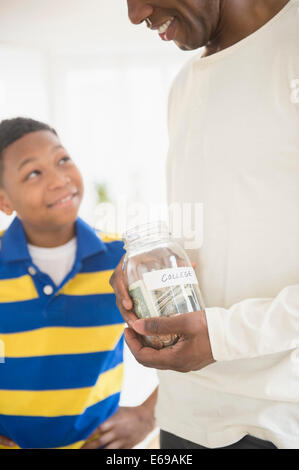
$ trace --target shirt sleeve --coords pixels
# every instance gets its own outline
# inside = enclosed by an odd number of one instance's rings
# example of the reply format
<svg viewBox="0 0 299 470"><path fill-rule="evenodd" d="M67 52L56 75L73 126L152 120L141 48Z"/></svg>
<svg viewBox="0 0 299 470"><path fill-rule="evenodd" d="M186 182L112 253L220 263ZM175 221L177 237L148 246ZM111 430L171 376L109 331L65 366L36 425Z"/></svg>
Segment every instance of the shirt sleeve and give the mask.
<svg viewBox="0 0 299 470"><path fill-rule="evenodd" d="M285 287L274 299L248 299L240 302L227 309L215 307L206 309L206 314L212 351L215 360L220 361L250 358L291 350L299 347L299 285Z"/></svg>

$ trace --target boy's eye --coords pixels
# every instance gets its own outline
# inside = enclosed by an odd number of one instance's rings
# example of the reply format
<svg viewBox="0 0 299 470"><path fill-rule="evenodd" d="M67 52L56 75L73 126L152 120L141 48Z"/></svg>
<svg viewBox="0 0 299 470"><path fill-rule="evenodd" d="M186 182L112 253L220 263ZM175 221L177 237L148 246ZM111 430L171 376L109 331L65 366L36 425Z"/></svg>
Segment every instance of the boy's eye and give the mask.
<svg viewBox="0 0 299 470"><path fill-rule="evenodd" d="M29 174L26 178L26 180L32 179L36 178L40 173L41 175L41 172L37 170L35 170L30 173Z"/></svg>
<svg viewBox="0 0 299 470"><path fill-rule="evenodd" d="M70 157L68 156L66 156L62 158L59 160L59 165L66 163L68 161L70 161Z"/></svg>

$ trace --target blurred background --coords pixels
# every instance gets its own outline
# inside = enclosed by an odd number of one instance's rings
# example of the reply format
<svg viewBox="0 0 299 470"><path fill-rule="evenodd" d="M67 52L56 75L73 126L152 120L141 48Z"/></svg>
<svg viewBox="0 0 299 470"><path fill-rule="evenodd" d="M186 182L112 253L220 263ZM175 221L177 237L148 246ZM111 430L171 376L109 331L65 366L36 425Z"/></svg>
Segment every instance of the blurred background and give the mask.
<svg viewBox="0 0 299 470"><path fill-rule="evenodd" d="M190 57L190 53L180 51L174 44L163 42L156 32L149 30L144 23L138 26L133 25L128 21L126 0L0 0L0 118L27 116L50 123L58 132L62 141L82 171L85 183L85 196L80 215L91 224L98 224L95 209L101 197L115 203L120 200L157 204L165 202L165 162L167 151L167 101L170 85L181 65ZM1 215L0 229L6 226L10 220Z"/></svg>
<svg viewBox="0 0 299 470"><path fill-rule="evenodd" d="M183 63L190 59L192 53L181 52L174 44L163 42L156 32L150 31L145 24L134 26L128 21L126 0L0 0L0 120L18 116L29 117L47 122L57 130L63 143L81 170L85 184L85 195L80 214L90 224L102 229L98 209L99 202L116 203L125 199L128 203L165 204L165 164L168 144L167 133L167 101L171 82ZM155 373L136 364L135 360L126 349L126 372L122 403L129 406L141 403L156 386L157 380ZM6 228L11 219L0 212L0 230Z"/></svg>

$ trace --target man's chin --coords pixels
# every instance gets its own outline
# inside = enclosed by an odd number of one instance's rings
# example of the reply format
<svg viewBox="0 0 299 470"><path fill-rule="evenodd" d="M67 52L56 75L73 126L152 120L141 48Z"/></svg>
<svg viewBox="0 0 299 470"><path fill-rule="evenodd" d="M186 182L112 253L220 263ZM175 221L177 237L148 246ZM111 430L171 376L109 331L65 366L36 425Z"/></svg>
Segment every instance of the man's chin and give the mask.
<svg viewBox="0 0 299 470"><path fill-rule="evenodd" d="M196 45L192 46L194 45L189 45L183 44L178 41L174 41L177 47L184 51L192 51L200 48L201 46Z"/></svg>

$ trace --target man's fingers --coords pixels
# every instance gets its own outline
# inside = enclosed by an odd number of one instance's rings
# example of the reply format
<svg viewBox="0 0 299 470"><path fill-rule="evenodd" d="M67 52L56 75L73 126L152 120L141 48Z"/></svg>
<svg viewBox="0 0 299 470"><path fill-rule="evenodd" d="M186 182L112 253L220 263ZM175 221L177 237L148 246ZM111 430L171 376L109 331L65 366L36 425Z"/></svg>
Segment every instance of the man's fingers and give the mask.
<svg viewBox="0 0 299 470"><path fill-rule="evenodd" d="M115 292L116 295L121 302L123 306L126 310L132 310L133 304L131 297L129 295L125 275L123 270L123 266L125 259L125 254L121 260L110 279L110 284Z"/></svg>
<svg viewBox="0 0 299 470"><path fill-rule="evenodd" d="M199 316L199 312L191 312L193 313L181 314L177 314L170 317L160 317L148 319L136 320L133 324L129 325L139 334L149 336L161 335L174 334L190 334L194 329Z"/></svg>
<svg viewBox="0 0 299 470"><path fill-rule="evenodd" d="M134 355L140 351L144 346L140 338L132 329L128 328L127 327L124 331L124 334L126 342L129 348L133 353Z"/></svg>
<svg viewBox="0 0 299 470"><path fill-rule="evenodd" d="M115 270L109 281L115 293L116 297L116 303L119 310L125 321L129 324L135 321L137 317L132 311L133 307L133 303L128 291L125 276L122 268L125 256L124 255L119 264Z"/></svg>
<svg viewBox="0 0 299 470"><path fill-rule="evenodd" d="M178 363L182 362L181 366L183 371L184 363L183 365L183 360L180 356L181 345L178 342L174 347L166 348L160 350L156 350L152 348L144 346L142 342L134 331L130 329L125 329L125 335L126 341L129 348L136 359L139 363L146 367L154 368L163 370L164 369L169 369L169 365L173 363L175 365L179 367Z"/></svg>

